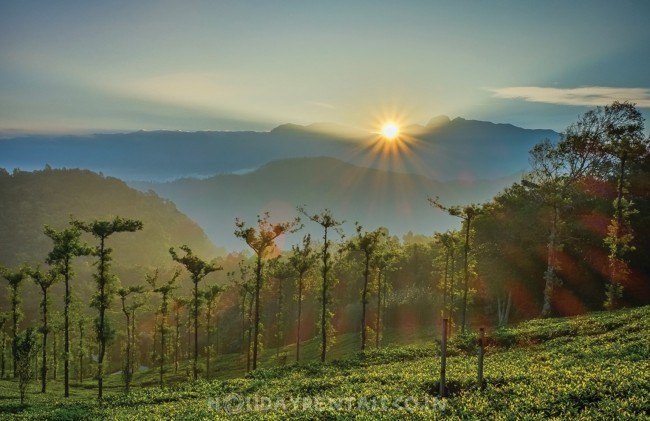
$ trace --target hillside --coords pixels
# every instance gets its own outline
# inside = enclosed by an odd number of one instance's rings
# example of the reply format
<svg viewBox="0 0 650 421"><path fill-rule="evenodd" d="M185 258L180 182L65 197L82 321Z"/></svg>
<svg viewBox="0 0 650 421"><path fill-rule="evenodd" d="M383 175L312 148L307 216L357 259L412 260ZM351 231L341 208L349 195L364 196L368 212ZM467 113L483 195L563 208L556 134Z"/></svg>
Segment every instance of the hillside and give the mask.
<svg viewBox="0 0 650 421"><path fill-rule="evenodd" d="M174 204L159 197L153 192L143 193L129 187L123 182L117 179L82 170L47 170L32 172L17 171L10 174L0 168L0 264L7 266L16 266L24 262L43 265L45 257L52 247L52 241L41 232L45 223L56 229L63 229L68 223L71 215L80 220L102 219L117 216L138 219L143 222L143 230L136 233L120 234L109 239L109 246L114 249L114 264L116 271L126 283L140 282L144 271L160 267L169 267L173 263L168 252L169 247L188 243L200 255L215 257L218 251L210 242L199 225L177 210ZM80 259L76 265L86 276L92 268L89 259ZM33 314L37 315L37 302L33 300ZM87 241L95 245L95 240L88 236ZM3 308L8 307L2 302Z"/></svg>
<svg viewBox="0 0 650 421"><path fill-rule="evenodd" d="M80 136L29 136L0 139L0 167L28 170L42 169L48 163L51 167L86 168L125 180L165 181L183 177L224 174L257 168L271 161L292 158L327 156L354 164L381 169L396 169L393 159L380 159L372 150L380 139L375 134L322 123L305 126L286 124L268 132L212 132L148 131ZM531 130L510 125L456 118L438 117L425 126L411 126L404 128L402 136L409 149L399 166L402 170L440 180L469 179L495 179L528 169L528 151L543 138L557 139L559 134L551 130Z"/></svg>
<svg viewBox="0 0 650 421"><path fill-rule="evenodd" d="M296 206L305 205L310 212L330 208L336 217L348 221L345 230L349 232L356 220L371 229L381 226L389 228L391 234L402 236L410 231L428 234L458 226L459 220L431 208L426 197L440 196L445 203L456 204L485 201L520 178L515 176L489 181L482 180L462 182L438 182L422 176L356 166L333 158L320 157L274 161L246 174L221 175L203 179L183 179L167 183L129 183L143 191L152 190L161 196L173 201L180 209L200 224L213 242L231 249L241 248L241 242L233 237L234 221L236 217L252 221L262 212L268 210L275 219L289 219L296 215ZM321 237L320 233L308 224L300 235L306 231Z"/></svg>
<svg viewBox="0 0 650 421"><path fill-rule="evenodd" d="M448 398L440 399L438 393L440 355L438 343L433 341L412 345L374 349L325 364L314 363L259 370L244 378L187 384L162 390L153 387L137 390L127 396L118 391L109 396L102 408L81 394L67 401L51 402L52 397L31 391L27 408L18 405L16 383L6 380L0 381L1 412L31 419L62 419L73 416L85 419L102 417L141 420L173 417L179 419L315 419L348 418L483 419L641 419L650 416L650 341L646 333L650 327L650 307L589 314L573 318L536 320L488 333L485 361L485 390L476 389L476 334L451 339L447 364Z"/></svg>

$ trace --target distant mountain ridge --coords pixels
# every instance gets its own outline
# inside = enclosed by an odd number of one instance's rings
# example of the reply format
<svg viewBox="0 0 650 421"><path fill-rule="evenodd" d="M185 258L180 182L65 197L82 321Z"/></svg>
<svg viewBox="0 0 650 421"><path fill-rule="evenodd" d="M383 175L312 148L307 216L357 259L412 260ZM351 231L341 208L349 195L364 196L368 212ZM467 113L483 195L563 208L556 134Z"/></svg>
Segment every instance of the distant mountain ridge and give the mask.
<svg viewBox="0 0 650 421"><path fill-rule="evenodd" d="M441 180L466 179L493 179L507 176L526 169L529 149L544 138L557 139L559 134L551 130L529 130L510 125L440 116L430 120L426 126L413 125L403 129L403 147L401 153L386 157L376 153L380 136L326 123L318 123L306 126L288 124L279 126L269 132L214 132L210 131L196 132L159 131L77 136L26 136L0 140L0 168L30 170L41 169L47 164L56 168L86 168L126 180L144 180L163 181L192 176L206 177L217 174L224 174L257 168L271 161L290 158L327 156L367 167L413 173Z"/></svg>
<svg viewBox="0 0 650 421"><path fill-rule="evenodd" d="M421 175L395 172L357 166L331 157L317 157L279 160L271 162L249 173L238 175L219 175L204 179L187 178L165 183L130 182L130 185L143 191L152 190L157 194L174 202L180 210L198 223L214 243L229 249L242 249L245 245L233 236L235 218L242 218L252 223L261 212L269 211L275 220L289 220L297 215L296 206L303 205L312 213L327 208L331 210L337 219L346 220L345 230L349 235L353 230L353 224L356 220L369 230L382 226L389 228L392 235L402 236L410 231L429 235L434 232L458 227L459 220L431 207L426 198L438 196L448 204L461 204L486 201L520 178L516 175L495 180L451 181L445 182L435 181ZM306 223L306 228L297 235L309 232L317 239L323 235L312 224ZM286 244L296 243L297 238L286 238Z"/></svg>

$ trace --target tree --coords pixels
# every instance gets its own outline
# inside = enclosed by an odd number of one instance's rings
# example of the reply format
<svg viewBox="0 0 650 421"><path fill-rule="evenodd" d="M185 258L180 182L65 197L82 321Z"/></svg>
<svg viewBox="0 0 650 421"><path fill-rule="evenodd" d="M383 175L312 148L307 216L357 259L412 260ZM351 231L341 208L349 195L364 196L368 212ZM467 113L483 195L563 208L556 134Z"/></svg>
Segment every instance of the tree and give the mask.
<svg viewBox="0 0 650 421"><path fill-rule="evenodd" d="M218 285L212 285L203 291L203 296L205 301L206 307L206 332L207 336L206 355L206 377L210 380L210 373L211 351L212 347L211 342L211 318L214 311L214 307L217 297L223 292L223 288Z"/></svg>
<svg viewBox="0 0 650 421"><path fill-rule="evenodd" d="M14 351L17 364L16 370L18 381L21 405L24 404L27 388L29 384L34 377L34 372L32 364L32 360L38 348L36 335L34 328L28 328L25 332L15 337L14 344Z"/></svg>
<svg viewBox="0 0 650 421"><path fill-rule="evenodd" d="M48 321L48 308L49 302L48 291L56 282L60 281L60 277L59 270L56 268L51 269L46 272L41 271L39 267L34 270L30 271L30 275L33 280L41 290L42 294L42 298L40 303L42 318L42 324L40 329L42 334L42 347L41 388L41 393L46 393L47 377L47 337L49 332Z"/></svg>
<svg viewBox="0 0 650 421"><path fill-rule="evenodd" d="M607 232L605 243L609 249L609 282L606 289L606 299L604 305L609 310L619 308L623 290L623 285L630 273L627 256L633 250L632 241L634 237L634 232L629 218L636 212L631 201L627 198L629 183L629 167L631 163L650 152L650 138L646 139L644 135L644 120L641 114L634 105L627 102L615 102L611 105L589 112L590 117L595 119L602 128L602 152L609 158L608 163L616 182L616 197L613 203L613 214Z"/></svg>
<svg viewBox="0 0 650 421"><path fill-rule="evenodd" d="M389 270L393 269L400 255L399 242L390 238L382 243L376 257L377 275L377 307L375 328L376 332L375 337L375 345L378 349L382 335L382 330L383 324L382 319L385 313L387 291L388 289L388 280L387 276Z"/></svg>
<svg viewBox="0 0 650 421"><path fill-rule="evenodd" d="M12 328L12 351L14 378L18 377L17 365L16 344L16 340L18 332L18 323L23 319L23 314L20 305L22 301L19 294L21 285L24 280L29 278L30 274L29 267L25 264L18 269L13 270L0 266L0 274L8 281L10 290L11 298Z"/></svg>
<svg viewBox="0 0 650 421"><path fill-rule="evenodd" d="M252 359L253 371L257 366L258 351L260 338L260 292L262 287L263 271L263 263L275 246L275 240L280 236L286 233L290 233L298 231L300 222L298 218L290 222L276 223L269 222L270 215L267 211L262 217L258 217L257 229L253 227L247 227L244 221L237 218L235 224L236 225L235 236L245 241L248 246L252 249L256 256L255 285L254 305L255 305L253 326L254 330L253 339L253 361Z"/></svg>
<svg viewBox="0 0 650 421"><path fill-rule="evenodd" d="M272 260L270 273L277 283L277 310L275 315L276 321L276 361L280 363L280 349L284 344L284 326L283 322L284 310L284 299L283 286L285 282L294 276L293 267L286 261L280 260L281 256L279 256Z"/></svg>
<svg viewBox="0 0 650 421"><path fill-rule="evenodd" d="M69 310L71 301L70 282L74 276L72 265L72 261L74 257L90 255L93 250L80 240L81 230L76 226L72 225L64 230L58 231L46 225L44 225L44 234L53 241L53 248L47 256L46 263L56 266L63 277L65 285L64 300L64 396L69 398L69 365L70 345L69 330L70 332L69 319Z"/></svg>
<svg viewBox="0 0 650 421"><path fill-rule="evenodd" d="M438 197L434 198L429 198L429 201L432 206L448 213L449 215L458 217L463 220L465 227L464 260L464 277L463 300L461 327L461 333L465 332L466 319L469 284L469 266L470 238L471 224L473 219L480 211L480 207L473 204L462 207L456 206L447 207L441 204Z"/></svg>
<svg viewBox="0 0 650 421"><path fill-rule="evenodd" d="M320 323L321 331L321 362L325 362L326 358L328 333L330 326L330 315L328 309L329 294L328 287L330 282L329 277L331 253L330 250L332 243L328 238L328 233L331 228L343 238L343 235L339 228L345 221L337 221L332 215L330 209L324 209L321 213L311 215L307 213L305 207L298 207L298 211L314 222L320 225L324 229L323 242L321 252L322 264L321 313L321 319Z"/></svg>
<svg viewBox="0 0 650 421"><path fill-rule="evenodd" d="M180 297L172 297L172 304L173 308L175 325L174 348L174 373L178 372L179 363L180 341L180 313L182 309L186 307L189 302L188 298Z"/></svg>
<svg viewBox="0 0 650 421"><path fill-rule="evenodd" d="M169 309L169 299L172 291L177 288L175 284L181 273L180 269L177 269L170 280L165 284L159 287L156 286L158 275L158 271L152 276L148 276L147 281L153 289L153 292L159 293L161 296L161 304L159 310L160 318L160 322L159 326L161 342L160 365L159 379L161 389L163 386L163 379L166 349L166 342L167 320Z"/></svg>
<svg viewBox="0 0 650 421"><path fill-rule="evenodd" d="M73 226L94 236L100 242L93 251L93 255L97 257L96 265L98 270L93 276L98 289L91 302L91 306L96 308L99 314L96 323L97 340L99 344L98 361L98 399L102 399L103 391L104 359L106 352L106 346L113 335L105 312L110 308L115 289L116 278L110 271L110 266L112 249L106 245L107 238L116 233L134 232L142 229L143 225L141 221L116 217L112 220L95 220L91 222L72 221Z"/></svg>
<svg viewBox="0 0 650 421"><path fill-rule="evenodd" d="M367 329L366 316L366 309L368 302L368 294L371 266L375 261L382 241L385 237L385 230L379 229L369 232L364 232L362 227L357 221L355 225L357 233L348 243L347 248L352 251L357 251L363 253L363 276L364 280L362 289L361 300L362 307L361 320L361 351L365 350L366 344Z"/></svg>
<svg viewBox="0 0 650 421"><path fill-rule="evenodd" d="M120 298L122 310L126 320L126 336L125 359L122 371L123 379L125 383L125 392L129 394L131 381L134 373L133 367L134 363L133 359L132 350L133 340L135 333L133 329L132 322L134 325L134 313L136 309L144 305L144 301L140 298L145 289L141 286L134 286L127 288L121 288L117 291ZM132 294L135 296L127 306L127 297Z"/></svg>
<svg viewBox="0 0 650 421"><path fill-rule="evenodd" d="M222 270L222 267L216 265L205 261L193 254L192 250L187 245L183 245L178 248L186 254L180 257L176 252L173 247L168 250L173 260L183 265L190 274L194 286L193 293L193 303L194 339L193 377L195 382L198 377L198 325L199 303L199 291L198 286L199 282L209 274L218 270Z"/></svg>
<svg viewBox="0 0 650 421"><path fill-rule="evenodd" d="M6 359L6 331L5 326L9 318L8 313L0 313L0 374L0 379L3 379L5 377Z"/></svg>
<svg viewBox="0 0 650 421"><path fill-rule="evenodd" d="M300 356L301 332L302 304L305 288L306 277L316 264L318 257L312 246L310 233L303 237L302 244L302 248L298 245L292 246L292 253L289 257L289 263L293 268L297 276L296 285L297 283L297 291L296 298L298 306L298 311L296 323L296 362L299 362Z"/></svg>

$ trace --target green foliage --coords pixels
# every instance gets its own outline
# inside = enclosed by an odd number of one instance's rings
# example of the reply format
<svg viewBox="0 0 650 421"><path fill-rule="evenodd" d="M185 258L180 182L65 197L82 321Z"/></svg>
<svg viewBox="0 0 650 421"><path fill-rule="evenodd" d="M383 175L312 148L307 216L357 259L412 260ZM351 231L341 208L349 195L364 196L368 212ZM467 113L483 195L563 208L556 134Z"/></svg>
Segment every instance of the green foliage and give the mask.
<svg viewBox="0 0 650 421"><path fill-rule="evenodd" d="M15 337L14 348L16 363L16 367L20 397L20 403L23 404L25 399L27 388L29 384L33 379L35 374L32 364L32 359L34 355L38 350L36 330L30 327L29 329Z"/></svg>
<svg viewBox="0 0 650 421"><path fill-rule="evenodd" d="M47 402L46 397L34 396L35 403L26 408L6 399L0 408L5 413L32 419L62 419L74 415L89 419L99 418L140 420L145 419L303 419L544 419L646 419L650 404L650 345L647 339L647 328L650 324L650 306L631 310L598 313L574 318L535 320L487 334L488 344L485 360L485 390L476 389L476 355L471 347L448 357L447 373L450 398L438 400L439 347L434 343L404 346L392 346L360 352L348 358L324 364L311 363L257 370L242 378L185 384L170 388L141 388L128 395L119 393L108 395L101 405L81 397L62 402ZM474 344L475 334L457 339L460 343ZM274 405L261 407L261 398L268 398ZM3 380L0 384L0 396L4 397L4 386L12 383ZM411 399L409 406L399 405L406 398ZM384 399L389 405L371 405ZM244 404L240 407L236 405L241 398ZM324 405L314 404L320 398Z"/></svg>

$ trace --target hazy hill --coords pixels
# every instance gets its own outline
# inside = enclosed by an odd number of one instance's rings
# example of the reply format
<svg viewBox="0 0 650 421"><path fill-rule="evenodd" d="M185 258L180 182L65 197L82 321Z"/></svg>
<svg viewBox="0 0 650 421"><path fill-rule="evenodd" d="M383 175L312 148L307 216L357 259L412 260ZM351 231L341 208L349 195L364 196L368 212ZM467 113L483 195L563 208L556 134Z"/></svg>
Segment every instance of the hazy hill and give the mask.
<svg viewBox="0 0 650 421"><path fill-rule="evenodd" d="M442 180L500 178L528 168L528 149L544 138L556 139L559 134L550 130L529 130L506 124L497 124L458 118L436 117L425 126L411 126L404 129L403 135L405 148L400 155L387 157L376 154L378 136L339 126L322 123L305 126L285 124L269 132L193 132L159 131L93 135L87 136L29 136L0 140L0 167L28 170L42 169L47 163L53 167L86 168L127 180L163 181L192 176L208 176L254 169L274 160L290 158L327 156L365 166L383 169L398 169Z"/></svg>
<svg viewBox="0 0 650 421"><path fill-rule="evenodd" d="M158 266L171 263L168 251L169 247L186 243L192 245L199 254L214 256L217 252L200 227L177 209L170 201L162 199L152 192L144 193L131 188L118 179L102 176L86 170L55 170L49 169L33 172L16 171L11 174L0 168L0 264L12 266L27 261L41 264L53 243L42 233L43 225L47 224L57 229L66 227L71 214L77 219L88 220L118 216L143 220L143 230L135 233L116 235L110 239L110 246L115 248L115 264L126 266Z"/></svg>
<svg viewBox="0 0 650 421"><path fill-rule="evenodd" d="M231 248L244 248L243 244L233 236L235 218L240 217L254 223L256 215L268 210L275 219L289 219L296 215L296 205L305 205L309 211L317 212L324 208L330 208L336 217L348 221L346 231L351 234L353 221L358 221L368 229L385 226L394 234L401 236L409 231L427 234L459 226L459 220L432 208L426 197L439 195L447 204L458 204L486 201L518 178L512 177L490 181L438 182L423 176L367 168L349 164L333 158L321 157L274 161L246 174L232 175L220 175L204 179L185 179L164 183L132 183L133 186L145 191L150 189L171 200L184 212L200 224L214 243ZM323 235L308 223L305 227L319 237Z"/></svg>

